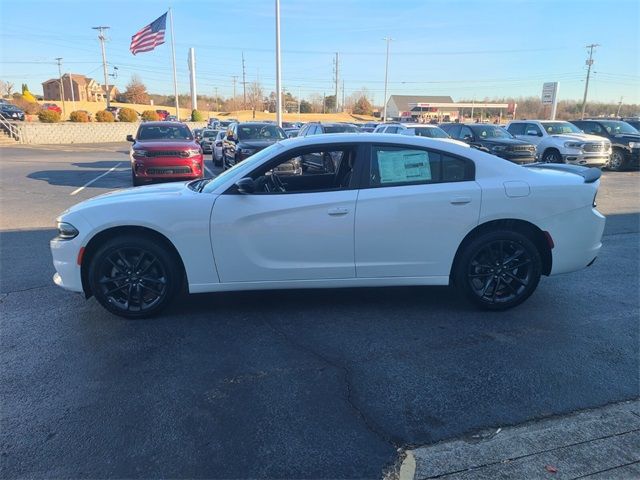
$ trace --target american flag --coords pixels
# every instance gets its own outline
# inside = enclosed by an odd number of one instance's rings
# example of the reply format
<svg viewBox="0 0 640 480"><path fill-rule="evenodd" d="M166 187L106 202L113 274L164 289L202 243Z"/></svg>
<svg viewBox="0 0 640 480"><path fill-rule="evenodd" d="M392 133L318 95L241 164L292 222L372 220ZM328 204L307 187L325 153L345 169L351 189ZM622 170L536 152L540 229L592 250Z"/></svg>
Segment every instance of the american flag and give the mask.
<svg viewBox="0 0 640 480"><path fill-rule="evenodd" d="M145 52L153 50L155 47L164 43L167 12L160 17L148 25L143 28L133 36L130 47L130 51L135 55L140 52Z"/></svg>

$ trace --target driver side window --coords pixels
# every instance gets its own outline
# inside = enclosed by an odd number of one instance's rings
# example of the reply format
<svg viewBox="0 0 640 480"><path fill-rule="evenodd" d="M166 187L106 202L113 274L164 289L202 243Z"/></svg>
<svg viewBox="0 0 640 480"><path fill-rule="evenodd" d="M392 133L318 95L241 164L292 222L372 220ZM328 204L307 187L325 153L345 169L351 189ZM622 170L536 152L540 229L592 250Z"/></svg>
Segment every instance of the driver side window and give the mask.
<svg viewBox="0 0 640 480"><path fill-rule="evenodd" d="M356 151L355 147L338 148L318 146L312 149L299 150L279 159L275 165L271 164L256 171L251 176L255 183L254 194L279 194L316 192L349 189L353 183L353 171L355 163Z"/></svg>

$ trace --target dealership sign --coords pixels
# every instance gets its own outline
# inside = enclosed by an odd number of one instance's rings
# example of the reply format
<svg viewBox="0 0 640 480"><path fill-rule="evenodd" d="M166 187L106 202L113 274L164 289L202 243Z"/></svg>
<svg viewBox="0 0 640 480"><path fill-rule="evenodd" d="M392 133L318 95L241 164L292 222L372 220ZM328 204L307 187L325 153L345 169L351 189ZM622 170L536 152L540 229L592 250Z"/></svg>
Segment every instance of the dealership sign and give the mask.
<svg viewBox="0 0 640 480"><path fill-rule="evenodd" d="M558 82L548 82L543 84L542 97L541 96L542 104L546 105L550 105L555 104L558 87Z"/></svg>

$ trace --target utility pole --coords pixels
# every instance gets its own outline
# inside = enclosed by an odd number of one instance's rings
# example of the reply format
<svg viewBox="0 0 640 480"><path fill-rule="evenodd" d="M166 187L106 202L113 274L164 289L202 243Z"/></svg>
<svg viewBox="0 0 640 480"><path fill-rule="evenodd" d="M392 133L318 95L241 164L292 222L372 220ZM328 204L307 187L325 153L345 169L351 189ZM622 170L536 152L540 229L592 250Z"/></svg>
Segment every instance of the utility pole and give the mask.
<svg viewBox="0 0 640 480"><path fill-rule="evenodd" d="M218 91L218 87L215 87L215 91L216 107L216 112L219 112Z"/></svg>
<svg viewBox="0 0 640 480"><path fill-rule="evenodd" d="M57 62L59 71L60 93L60 97L62 102L62 106L63 116L67 115L66 114L65 101L64 88L62 74L61 68L62 62L62 57L58 57L55 59Z"/></svg>
<svg viewBox="0 0 640 480"><path fill-rule="evenodd" d="M623 96L621 96L616 115L619 119L620 115L621 108L623 101Z"/></svg>
<svg viewBox="0 0 640 480"><path fill-rule="evenodd" d="M233 88L233 95L232 100L233 98L233 103L234 109L237 109L236 102L236 88L237 76L232 76Z"/></svg>
<svg viewBox="0 0 640 480"><path fill-rule="evenodd" d="M109 108L110 106L110 100L108 80L107 63L106 59L105 42L105 38L104 31L111 27L105 26L100 26L91 28L99 31L98 37L101 43L102 57L104 78L104 82L106 102L106 107Z"/></svg>
<svg viewBox="0 0 640 480"><path fill-rule="evenodd" d="M345 83L343 78L342 83L342 107L344 111L345 103L345 89L344 87Z"/></svg>
<svg viewBox="0 0 640 480"><path fill-rule="evenodd" d="M383 100L384 104L383 111L383 115L382 122L386 121L387 113L387 98L388 76L389 54L389 46L392 39L391 37L386 37L382 39L386 41L386 63L385 70L384 93L384 98Z"/></svg>
<svg viewBox="0 0 640 480"><path fill-rule="evenodd" d="M587 97L589 84L590 75L591 67L593 63L593 59L592 59L594 47L595 48L601 45L598 44L591 44L586 46L589 50L589 58L586 62L588 67L586 79L585 88L582 107L581 119L584 119L585 115Z"/></svg>
<svg viewBox="0 0 640 480"><path fill-rule="evenodd" d="M282 125L282 102L281 79L281 67L280 44L280 0L275 0L275 13L276 45L275 44L276 50L276 123L280 128Z"/></svg>
<svg viewBox="0 0 640 480"><path fill-rule="evenodd" d="M196 72L195 49L190 47L188 55L188 64L190 72L190 82L191 104L192 110L198 110L197 103L196 78Z"/></svg>
<svg viewBox="0 0 640 480"><path fill-rule="evenodd" d="M242 52L242 75L243 81L242 79L243 89L243 108L245 111L247 107L246 90L246 82L245 67L244 52Z"/></svg>
<svg viewBox="0 0 640 480"><path fill-rule="evenodd" d="M322 113L325 114L326 97L326 93L324 91L323 93L323 98L322 109Z"/></svg>
<svg viewBox="0 0 640 480"><path fill-rule="evenodd" d="M335 113L339 112L338 105L338 96L339 74L339 53L337 52L336 51L334 63L335 65L334 71L335 73L335 107Z"/></svg>

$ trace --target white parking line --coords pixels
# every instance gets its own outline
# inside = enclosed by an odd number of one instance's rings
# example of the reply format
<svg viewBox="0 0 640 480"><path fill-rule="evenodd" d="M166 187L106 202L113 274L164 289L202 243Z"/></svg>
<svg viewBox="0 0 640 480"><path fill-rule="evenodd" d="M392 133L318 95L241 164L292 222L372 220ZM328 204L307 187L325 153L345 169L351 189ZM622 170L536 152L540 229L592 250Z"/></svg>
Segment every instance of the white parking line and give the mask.
<svg viewBox="0 0 640 480"><path fill-rule="evenodd" d="M122 164L122 162L120 162L106 172L93 179L84 185L82 186L70 193L71 196L73 196L85 189L87 187L106 175L110 173Z"/></svg>
<svg viewBox="0 0 640 480"><path fill-rule="evenodd" d="M214 177L214 175L212 171L205 165L205 167L204 167L207 173L212 177Z"/></svg>

